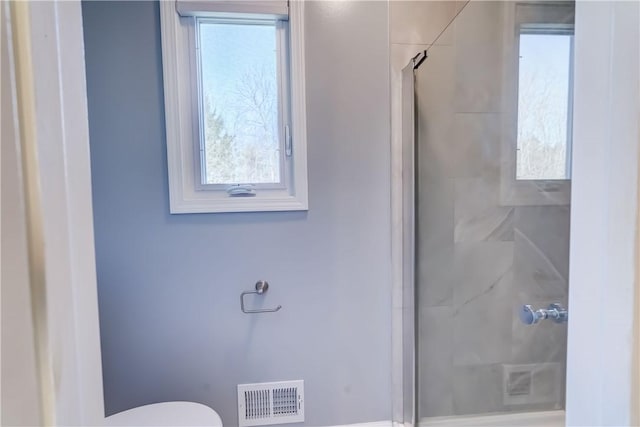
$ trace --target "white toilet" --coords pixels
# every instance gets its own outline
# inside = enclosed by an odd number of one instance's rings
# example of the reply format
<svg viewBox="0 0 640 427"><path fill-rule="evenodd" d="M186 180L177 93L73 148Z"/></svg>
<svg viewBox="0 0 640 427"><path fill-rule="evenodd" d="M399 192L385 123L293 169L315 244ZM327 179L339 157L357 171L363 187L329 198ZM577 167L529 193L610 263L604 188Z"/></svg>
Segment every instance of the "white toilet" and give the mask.
<svg viewBox="0 0 640 427"><path fill-rule="evenodd" d="M214 410L202 404L191 402L178 401L180 402L166 402L146 405L121 412L105 418L104 426L133 427L191 426L210 427L222 427L223 425L220 417Z"/></svg>

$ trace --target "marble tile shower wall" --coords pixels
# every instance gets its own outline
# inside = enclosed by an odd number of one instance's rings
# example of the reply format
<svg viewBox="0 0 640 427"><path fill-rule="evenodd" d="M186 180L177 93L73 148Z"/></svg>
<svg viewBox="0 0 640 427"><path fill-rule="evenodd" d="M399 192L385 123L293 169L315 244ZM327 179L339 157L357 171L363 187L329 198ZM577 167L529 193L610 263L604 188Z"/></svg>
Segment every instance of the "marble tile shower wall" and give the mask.
<svg viewBox="0 0 640 427"><path fill-rule="evenodd" d="M399 104L399 72L418 51L430 47L429 57L417 73L416 82L418 109L418 249L417 260L419 329L418 360L419 413L421 417L560 408L564 406L564 376L566 352L566 325L548 323L531 326L521 325L516 309L526 303L542 307L555 300L566 304L569 260L569 206L504 206L499 199L502 120L503 3L471 1L433 47L429 45L465 3L448 1L390 1L390 25L394 102ZM530 395L508 395L509 371L532 370Z"/></svg>

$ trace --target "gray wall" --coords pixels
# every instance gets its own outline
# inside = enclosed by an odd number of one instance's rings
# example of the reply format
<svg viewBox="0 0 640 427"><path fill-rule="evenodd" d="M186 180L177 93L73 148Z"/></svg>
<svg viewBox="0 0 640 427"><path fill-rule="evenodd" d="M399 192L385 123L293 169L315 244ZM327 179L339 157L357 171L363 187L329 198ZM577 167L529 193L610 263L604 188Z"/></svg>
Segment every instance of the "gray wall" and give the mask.
<svg viewBox="0 0 640 427"><path fill-rule="evenodd" d="M305 379L307 425L316 426L390 419L390 293L389 118L387 6L384 2L309 2L306 8L307 95L310 210L303 213L169 215L158 4L154 2L85 2L83 8L88 86L93 194L106 414L157 401L187 400L205 403L218 411L227 426L237 425L235 386L239 383L294 379ZM247 315L240 313L239 295L263 277L272 284L264 306L282 304L284 308L277 314Z"/></svg>

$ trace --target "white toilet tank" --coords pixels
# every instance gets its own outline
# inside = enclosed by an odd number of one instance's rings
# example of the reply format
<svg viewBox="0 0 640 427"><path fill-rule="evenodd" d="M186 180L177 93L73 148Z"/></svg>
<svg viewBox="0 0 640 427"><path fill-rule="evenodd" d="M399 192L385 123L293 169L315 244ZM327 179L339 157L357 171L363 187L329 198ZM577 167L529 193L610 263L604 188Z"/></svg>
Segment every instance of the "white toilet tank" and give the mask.
<svg viewBox="0 0 640 427"><path fill-rule="evenodd" d="M197 402L166 402L146 405L121 412L105 418L104 426L135 427L190 426L213 427L222 427L222 421L218 414L212 409L204 405L198 403Z"/></svg>

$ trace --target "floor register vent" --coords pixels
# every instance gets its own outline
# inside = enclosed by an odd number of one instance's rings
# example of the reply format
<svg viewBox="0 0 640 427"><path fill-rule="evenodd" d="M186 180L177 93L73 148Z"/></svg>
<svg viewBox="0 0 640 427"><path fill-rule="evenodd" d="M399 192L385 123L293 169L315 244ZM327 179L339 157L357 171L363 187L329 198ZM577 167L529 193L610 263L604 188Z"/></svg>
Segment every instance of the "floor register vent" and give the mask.
<svg viewBox="0 0 640 427"><path fill-rule="evenodd" d="M268 425L304 422L304 380L291 381L248 384L241 384L237 385L238 397L238 407L239 427Z"/></svg>

